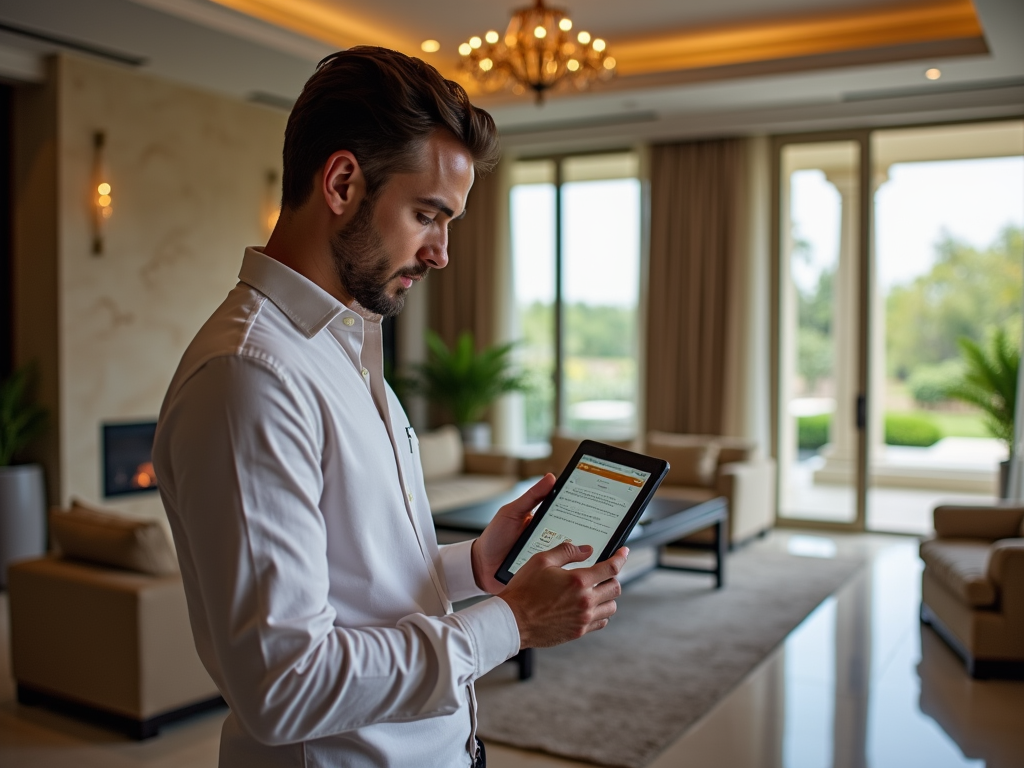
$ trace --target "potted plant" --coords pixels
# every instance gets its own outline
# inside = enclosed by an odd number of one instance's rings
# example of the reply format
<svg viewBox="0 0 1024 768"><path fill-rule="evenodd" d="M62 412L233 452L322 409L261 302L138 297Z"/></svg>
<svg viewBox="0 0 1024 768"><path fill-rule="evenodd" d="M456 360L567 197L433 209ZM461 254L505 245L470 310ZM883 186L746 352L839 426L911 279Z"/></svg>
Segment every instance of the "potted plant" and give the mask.
<svg viewBox="0 0 1024 768"><path fill-rule="evenodd" d="M526 391L529 387L523 374L514 372L511 357L514 342L492 346L476 352L472 334L465 330L459 337L451 350L435 332L428 331L426 338L428 349L428 361L415 367L409 388L446 409L462 433L464 445L476 449L486 449L491 444L490 425L482 422L485 411L501 395L517 391Z"/></svg>
<svg viewBox="0 0 1024 768"><path fill-rule="evenodd" d="M46 411L32 401L29 393L32 371L25 365L0 383L0 585L6 586L7 565L13 561L42 554L45 550L45 514L46 510L45 489L42 466L34 463L18 464L12 463L23 448L42 431L46 420Z"/></svg>
<svg viewBox="0 0 1024 768"><path fill-rule="evenodd" d="M1009 449L1010 457L1000 465L1000 497L1007 498L1009 468L1012 460L1018 375L1021 356L1020 349L1011 343L1004 329L998 327L992 335L987 349L981 345L967 338L960 338L959 343L964 359L964 371L960 379L948 388L948 395L976 406L982 410L985 416L985 426L993 436L1005 442Z"/></svg>

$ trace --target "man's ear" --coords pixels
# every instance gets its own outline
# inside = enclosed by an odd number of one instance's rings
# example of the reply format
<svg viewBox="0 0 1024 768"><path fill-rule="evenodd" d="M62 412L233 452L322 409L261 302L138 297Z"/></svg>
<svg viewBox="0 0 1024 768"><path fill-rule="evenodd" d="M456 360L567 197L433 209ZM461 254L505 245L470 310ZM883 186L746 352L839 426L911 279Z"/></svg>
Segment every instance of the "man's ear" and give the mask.
<svg viewBox="0 0 1024 768"><path fill-rule="evenodd" d="M325 162L322 179L321 192L327 205L334 214L339 216L354 212L366 194L366 183L360 165L354 155L349 150L341 150L332 154Z"/></svg>

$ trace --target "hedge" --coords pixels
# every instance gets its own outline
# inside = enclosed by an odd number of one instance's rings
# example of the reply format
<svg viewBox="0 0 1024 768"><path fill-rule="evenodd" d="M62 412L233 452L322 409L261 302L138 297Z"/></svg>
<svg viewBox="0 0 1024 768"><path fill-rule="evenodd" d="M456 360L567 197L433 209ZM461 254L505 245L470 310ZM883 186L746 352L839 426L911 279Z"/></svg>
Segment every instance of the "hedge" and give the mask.
<svg viewBox="0 0 1024 768"><path fill-rule="evenodd" d="M917 414L887 413L885 417L885 444L897 446L930 447L943 437L942 432L936 423L929 417ZM803 450L817 450L829 442L831 414L820 414L797 418L798 438L798 447Z"/></svg>

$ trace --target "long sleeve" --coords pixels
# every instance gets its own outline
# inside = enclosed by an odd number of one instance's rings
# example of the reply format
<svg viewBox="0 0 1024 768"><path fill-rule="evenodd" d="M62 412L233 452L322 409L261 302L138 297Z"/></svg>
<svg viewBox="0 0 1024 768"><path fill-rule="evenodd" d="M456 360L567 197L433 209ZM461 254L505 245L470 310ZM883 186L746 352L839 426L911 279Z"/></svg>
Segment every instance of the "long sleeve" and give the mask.
<svg viewBox="0 0 1024 768"><path fill-rule="evenodd" d="M377 723L402 722L449 714L465 706L467 684L518 651L518 633L509 607L495 598L447 616L415 612L375 626L348 626L339 618L338 591L367 613L373 613L374 582L341 584L328 555L330 515L357 515L365 525L375 525L373 517L358 509L324 509L325 474L331 467L325 456L325 428L316 402L268 357L239 355L212 357L168 396L153 456L178 549L198 651L236 716L257 741L271 745L316 739ZM442 558L453 598L474 590L468 548L443 548ZM402 568L397 559L380 568ZM417 570L410 565L409 579L416 580Z"/></svg>

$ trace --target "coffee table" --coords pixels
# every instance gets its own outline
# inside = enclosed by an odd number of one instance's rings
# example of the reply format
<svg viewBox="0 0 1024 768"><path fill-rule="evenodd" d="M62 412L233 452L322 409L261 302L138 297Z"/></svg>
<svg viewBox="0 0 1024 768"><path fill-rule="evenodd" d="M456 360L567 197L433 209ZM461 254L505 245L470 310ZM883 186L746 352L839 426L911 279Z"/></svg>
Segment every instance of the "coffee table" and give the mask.
<svg viewBox="0 0 1024 768"><path fill-rule="evenodd" d="M629 572L620 579L623 583L634 580L658 568L714 575L716 588L722 588L725 578L725 562L728 544L727 536L728 504L724 497L718 497L705 501L696 501L653 498L625 544L631 548L657 548L657 556L649 568ZM507 492L486 501L435 515L433 519L435 530L440 533L476 535L482 532L501 506L519 497L537 481L533 479L520 482ZM713 526L715 531L713 544L693 544L693 548L710 550L715 554L714 567L706 568L666 563L661 547L688 535ZM513 658L519 663L519 679L527 679L532 675L533 649L526 649Z"/></svg>

